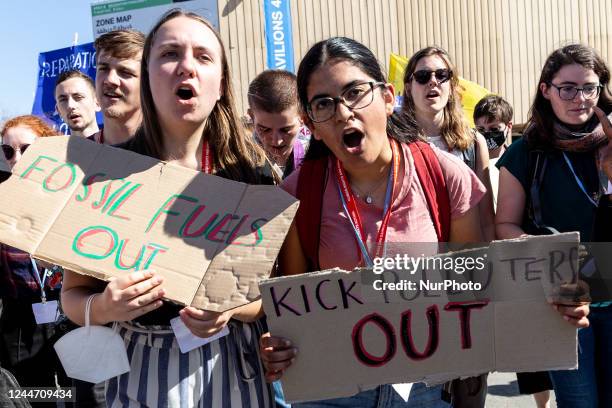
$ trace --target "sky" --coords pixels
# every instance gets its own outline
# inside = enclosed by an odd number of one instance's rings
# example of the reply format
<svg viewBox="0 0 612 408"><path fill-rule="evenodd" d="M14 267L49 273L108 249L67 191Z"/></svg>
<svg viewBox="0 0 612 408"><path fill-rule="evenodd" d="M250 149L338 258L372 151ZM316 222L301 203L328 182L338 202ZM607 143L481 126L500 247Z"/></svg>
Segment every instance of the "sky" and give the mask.
<svg viewBox="0 0 612 408"><path fill-rule="evenodd" d="M38 53L71 46L74 40L75 32L79 34L77 44L87 43L93 41L90 6L91 0L0 0L0 14L3 18L0 27L0 54L2 58L0 65L0 118L31 112L37 80L38 64Z"/></svg>

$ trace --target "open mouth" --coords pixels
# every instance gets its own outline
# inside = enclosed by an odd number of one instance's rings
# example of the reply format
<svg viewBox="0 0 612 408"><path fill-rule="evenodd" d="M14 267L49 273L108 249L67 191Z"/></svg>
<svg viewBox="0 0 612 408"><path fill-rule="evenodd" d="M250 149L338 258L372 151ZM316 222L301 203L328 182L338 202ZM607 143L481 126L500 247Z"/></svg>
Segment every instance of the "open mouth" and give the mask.
<svg viewBox="0 0 612 408"><path fill-rule="evenodd" d="M364 136L362 132L355 130L356 131L351 131L343 135L343 142L346 147L351 148L359 147Z"/></svg>
<svg viewBox="0 0 612 408"><path fill-rule="evenodd" d="M440 95L439 91L435 90L430 90L426 95L427 98L435 98L439 96Z"/></svg>
<svg viewBox="0 0 612 408"><path fill-rule="evenodd" d="M177 96L182 100L188 100L194 97L194 94L192 90L188 88L179 88L176 93Z"/></svg>
<svg viewBox="0 0 612 408"><path fill-rule="evenodd" d="M118 99L122 96L113 92L105 92L104 95L105 97L113 99Z"/></svg>
<svg viewBox="0 0 612 408"><path fill-rule="evenodd" d="M67 117L71 120L74 120L81 117L79 114L72 114Z"/></svg>

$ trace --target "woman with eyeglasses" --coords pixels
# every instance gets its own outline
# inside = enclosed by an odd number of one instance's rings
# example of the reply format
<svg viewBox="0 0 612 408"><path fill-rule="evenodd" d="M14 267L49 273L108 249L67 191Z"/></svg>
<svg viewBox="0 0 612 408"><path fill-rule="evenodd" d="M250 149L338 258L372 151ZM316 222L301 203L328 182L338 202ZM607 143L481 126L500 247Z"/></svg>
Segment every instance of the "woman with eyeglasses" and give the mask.
<svg viewBox="0 0 612 408"><path fill-rule="evenodd" d="M393 113L394 89L386 80L381 68L372 52L363 45L349 38L334 37L314 45L301 61L298 72L298 94L305 122L313 134L311 145L301 168L288 177L282 185L285 190L303 201L279 256L279 268L282 275L290 275L339 267L349 271L358 266L371 266L373 257L381 256L381 248L390 247L387 256L404 242L478 242L482 240L478 219L477 204L486 190L474 174L455 157L438 149L433 149L410 130L401 113ZM350 397L296 404L301 407L449 407L448 403L441 400L441 386L428 387L420 383L413 385L408 402L404 401L391 385L383 385ZM295 358L300 358L290 340L267 335L262 337L260 345L268 382L279 379ZM437 197L423 184L418 172L425 162L437 167L447 193ZM445 209L439 212L429 209L436 204ZM312 225L321 227L312 234ZM318 197L307 203L306 197ZM312 218L313 211L321 221ZM448 199L444 207L442 196Z"/></svg>
<svg viewBox="0 0 612 408"><path fill-rule="evenodd" d="M47 269L40 263L32 259L29 254L0 243L0 365L12 372L21 386L32 387L56 387L56 380L63 386L70 386L71 382L67 377L53 349L53 344L59 334L55 321L36 321L33 306L42 304L43 300L51 307L57 308L62 277L61 270L57 268ZM3 154L11 169L17 164L28 147L39 137L57 135L56 131L39 118L32 115L26 115L9 119L0 130Z"/></svg>
<svg viewBox="0 0 612 408"><path fill-rule="evenodd" d="M484 137L471 129L464 117L461 105L459 78L456 70L447 52L439 47L427 47L418 51L410 58L404 74L404 85L402 109L408 117L412 131L426 138L428 142L442 150L453 154L464 161L476 174L487 190L485 197L479 202L479 211L483 238L488 242L494 239L494 223L493 200L488 167L489 163L488 150Z"/></svg>
<svg viewBox="0 0 612 408"><path fill-rule="evenodd" d="M572 44L554 51L544 63L524 136L512 145L497 163L500 170L498 205L496 219L497 238L515 238L527 234L548 234L555 232L579 231L582 243L600 239L594 232L596 211L605 203L609 203L609 186L612 132L609 120L612 109L612 96L609 88L610 70L593 49L579 44ZM591 304L589 319L590 323L578 319L579 370L553 371L549 372L554 388L558 407L612 407L612 307L610 303ZM543 391L545 384L533 379L528 385L534 391Z"/></svg>

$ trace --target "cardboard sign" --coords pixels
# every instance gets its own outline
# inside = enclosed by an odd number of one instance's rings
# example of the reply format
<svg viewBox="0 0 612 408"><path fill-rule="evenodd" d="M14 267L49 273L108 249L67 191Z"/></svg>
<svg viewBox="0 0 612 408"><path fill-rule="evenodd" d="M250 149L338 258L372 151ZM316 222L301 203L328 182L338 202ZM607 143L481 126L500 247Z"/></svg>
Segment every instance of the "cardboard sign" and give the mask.
<svg viewBox="0 0 612 408"><path fill-rule="evenodd" d="M300 352L282 378L283 391L288 402L297 402L349 396L381 384L416 382L438 383L455 378L495 371L533 371L576 368L576 329L561 318L545 299L559 299L561 288L575 287L578 233L495 242L490 247L427 258L455 262L454 270L444 270L439 266L418 268L412 272L389 270L379 275L364 269L351 272L332 270L263 281L260 286L268 323L272 334L290 339ZM460 258L482 260L483 268L473 266L461 274L457 273ZM376 291L381 279L404 290ZM465 288L480 284L480 291Z"/></svg>
<svg viewBox="0 0 612 408"><path fill-rule="evenodd" d="M104 280L135 270L153 269L165 277L166 298L181 304L217 311L223 311L252 301L259 297L258 281L268 275L297 209L297 201L276 186L253 186L228 180L80 138L62 137L38 138L13 170L13 175L0 186L0 241L25 251L40 259Z"/></svg>

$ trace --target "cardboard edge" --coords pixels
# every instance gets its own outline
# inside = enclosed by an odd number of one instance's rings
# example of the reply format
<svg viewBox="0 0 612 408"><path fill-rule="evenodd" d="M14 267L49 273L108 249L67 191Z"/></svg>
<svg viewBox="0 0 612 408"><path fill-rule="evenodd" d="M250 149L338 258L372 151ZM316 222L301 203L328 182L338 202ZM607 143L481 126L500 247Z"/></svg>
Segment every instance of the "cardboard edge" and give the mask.
<svg viewBox="0 0 612 408"><path fill-rule="evenodd" d="M204 280L206 277L214 260L221 251L222 242L219 242L215 248L214 255L212 256L208 265L203 272L199 283L189 297L189 305L193 305L200 292L204 286ZM235 214L240 205L244 199L249 186L247 183L237 182L243 184L243 190L240 196L240 200L237 200L236 204L232 211ZM240 307L239 305L235 307Z"/></svg>
<svg viewBox="0 0 612 408"><path fill-rule="evenodd" d="M97 160L105 146L96 143L96 152L87 169L81 168L83 176L79 178L72 189L70 190L70 194L66 194L66 199L62 206L58 207L58 211L51 217L54 220L49 224L49 228L44 233L31 254L33 257L47 261L47 260L42 257L38 253L40 246L45 239L56 224L59 217L66 208L68 204L73 197L76 190L81 184L85 175L93 163ZM73 140L77 140L77 143L92 143L92 141L75 136L67 136ZM75 143L70 139L66 139L66 152L68 149L70 143Z"/></svg>

